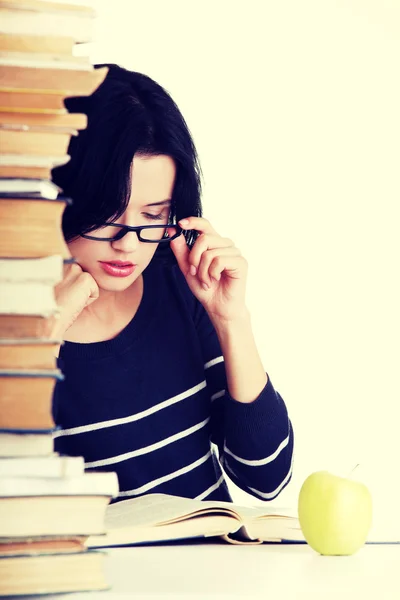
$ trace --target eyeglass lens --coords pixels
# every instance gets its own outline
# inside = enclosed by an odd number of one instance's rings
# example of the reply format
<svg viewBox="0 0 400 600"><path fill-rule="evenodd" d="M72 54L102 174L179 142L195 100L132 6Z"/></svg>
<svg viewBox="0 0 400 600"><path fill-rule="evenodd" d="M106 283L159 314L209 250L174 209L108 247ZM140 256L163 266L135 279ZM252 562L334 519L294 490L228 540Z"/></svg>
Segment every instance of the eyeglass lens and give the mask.
<svg viewBox="0 0 400 600"><path fill-rule="evenodd" d="M162 239L168 240L172 238L176 235L178 230L176 226L172 225L164 226L166 225L158 225L156 226L152 226L148 228L144 227L138 233L139 238L146 241L158 241ZM103 239L108 239L117 237L121 230L125 228L111 225L108 225L88 235L100 240Z"/></svg>

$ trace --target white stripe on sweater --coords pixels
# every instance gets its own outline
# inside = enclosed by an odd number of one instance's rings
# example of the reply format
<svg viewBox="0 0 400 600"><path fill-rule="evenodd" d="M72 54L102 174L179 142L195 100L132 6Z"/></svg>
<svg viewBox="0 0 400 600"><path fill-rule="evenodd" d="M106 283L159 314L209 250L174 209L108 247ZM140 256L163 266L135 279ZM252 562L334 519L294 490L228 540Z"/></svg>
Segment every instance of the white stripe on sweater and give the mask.
<svg viewBox="0 0 400 600"><path fill-rule="evenodd" d="M149 482L141 487L130 490L125 491L121 491L118 495L118 497L134 496L146 492L146 491L155 487L160 484L173 479L187 473L196 468L202 464L206 462L211 455L211 449L208 453L196 461L178 470L159 478Z"/></svg>
<svg viewBox="0 0 400 600"><path fill-rule="evenodd" d="M292 457L290 467L287 475L279 486L272 492L268 493L262 492L256 489L249 487L250 490L256 494L264 499L271 499L275 496L279 494L282 489L286 484L290 478L290 477L292 473L293 466L294 454L292 454Z"/></svg>
<svg viewBox="0 0 400 600"><path fill-rule="evenodd" d="M221 356L215 358L207 362L204 366L204 368L205 370L221 362L224 362L224 358L221 354Z"/></svg>
<svg viewBox="0 0 400 600"><path fill-rule="evenodd" d="M215 490L220 486L224 479L224 478L223 474L221 476L216 483L211 486L202 493L195 497L194 499L197 500L202 500L212 493Z"/></svg>
<svg viewBox="0 0 400 600"><path fill-rule="evenodd" d="M139 456L150 453L176 441L190 435L204 427L209 422L210 418L209 416L206 420L178 433L163 439L153 444L125 453L104 459L85 463L85 468L92 468L114 464L120 462Z"/></svg>
<svg viewBox="0 0 400 600"><path fill-rule="evenodd" d="M244 459L236 455L231 451L224 444L224 452L232 457L239 462L246 465L251 466L262 466L271 462L276 459L282 450L288 445L289 441L290 433L286 439L282 442L274 453L270 455L265 458L257 460L250 460Z"/></svg>
<svg viewBox="0 0 400 600"><path fill-rule="evenodd" d="M274 491L270 492L263 492L249 486L246 486L248 490L249 490L263 499L270 500L277 496L288 481L292 473L294 455L292 454L291 464L290 465L289 472L281 483ZM226 460L223 460L223 466L225 470L233 476L233 483L236 479L240 479L229 465Z"/></svg>
<svg viewBox="0 0 400 600"><path fill-rule="evenodd" d="M65 436L74 435L120 425L130 423L144 418L166 408L195 394L206 387L206 381L204 380L199 384L185 391L143 411L129 416L90 424L67 429L56 430L53 434L53 438Z"/></svg>
<svg viewBox="0 0 400 600"><path fill-rule="evenodd" d="M225 389L222 390L216 393L211 396L211 401L213 401L225 395Z"/></svg>

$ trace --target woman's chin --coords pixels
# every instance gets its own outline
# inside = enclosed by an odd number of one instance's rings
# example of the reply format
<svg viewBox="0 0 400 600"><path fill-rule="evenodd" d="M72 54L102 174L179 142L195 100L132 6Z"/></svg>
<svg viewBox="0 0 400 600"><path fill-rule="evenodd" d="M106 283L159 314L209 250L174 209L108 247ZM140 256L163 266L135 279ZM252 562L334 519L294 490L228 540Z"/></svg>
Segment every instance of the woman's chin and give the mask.
<svg viewBox="0 0 400 600"><path fill-rule="evenodd" d="M127 277L117 277L109 276L105 274L97 274L96 272L96 277L94 274L93 276L100 290L111 292L119 292L123 291L127 289L136 281L140 274L135 273Z"/></svg>

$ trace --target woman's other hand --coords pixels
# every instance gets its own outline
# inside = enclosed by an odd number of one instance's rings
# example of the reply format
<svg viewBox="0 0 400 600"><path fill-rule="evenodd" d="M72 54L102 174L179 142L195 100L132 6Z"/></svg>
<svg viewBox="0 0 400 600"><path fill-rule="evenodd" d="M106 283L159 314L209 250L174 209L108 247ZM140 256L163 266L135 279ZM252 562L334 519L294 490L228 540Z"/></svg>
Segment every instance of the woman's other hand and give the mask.
<svg viewBox="0 0 400 600"><path fill-rule="evenodd" d="M228 322L247 315L247 309L245 303L245 295L248 267L247 262L232 240L220 236L206 219L198 217L189 217L180 221L179 225L185 230L195 230L201 233L190 251L187 245L184 236L180 236L171 242L171 246L180 268L185 277L192 292L205 308L211 319Z"/></svg>
<svg viewBox="0 0 400 600"><path fill-rule="evenodd" d="M99 290L96 282L92 276L88 273L83 271L77 263L65 265L64 270L64 277L62 281L54 287L55 291L56 301L60 312L55 324L52 336L56 339L62 339L64 335L85 308L97 299L99 295Z"/></svg>

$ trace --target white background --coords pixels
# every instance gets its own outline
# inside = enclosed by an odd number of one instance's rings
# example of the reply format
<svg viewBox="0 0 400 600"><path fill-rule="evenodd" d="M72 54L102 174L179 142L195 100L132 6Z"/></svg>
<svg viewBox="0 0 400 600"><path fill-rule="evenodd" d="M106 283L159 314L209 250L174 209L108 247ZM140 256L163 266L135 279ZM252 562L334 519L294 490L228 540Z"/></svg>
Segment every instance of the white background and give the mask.
<svg viewBox="0 0 400 600"><path fill-rule="evenodd" d="M98 9L97 42L90 47L91 62L114 62L152 77L169 91L184 115L196 143L204 175L204 213L222 235L232 237L249 262L248 299L259 349L272 383L285 400L295 430L295 462L292 482L272 504L280 506L295 505L302 482L309 473L323 468L347 475L357 463L362 464L352 476L369 484L380 516L400 503L399 461L400 373L399 210L400 174L400 9L398 0L287 0L276 1L182 0L129 2L124 0L91 2ZM234 500L244 503L258 502L232 486Z"/></svg>

